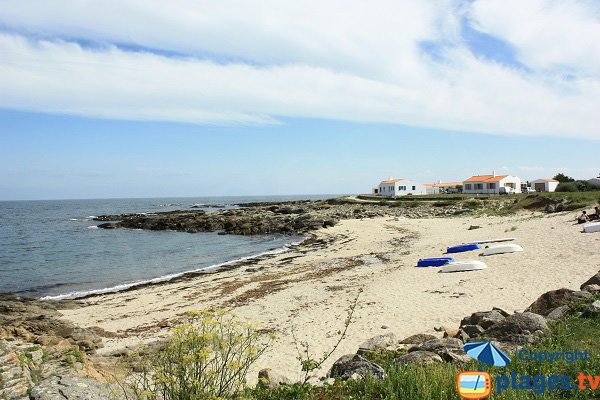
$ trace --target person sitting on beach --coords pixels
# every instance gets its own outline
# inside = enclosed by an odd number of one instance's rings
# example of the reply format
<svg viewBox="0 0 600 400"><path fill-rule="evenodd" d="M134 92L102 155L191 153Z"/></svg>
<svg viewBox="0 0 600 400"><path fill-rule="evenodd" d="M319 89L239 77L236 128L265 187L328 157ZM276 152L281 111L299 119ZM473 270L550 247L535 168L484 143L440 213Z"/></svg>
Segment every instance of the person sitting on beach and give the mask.
<svg viewBox="0 0 600 400"><path fill-rule="evenodd" d="M598 206L596 206L595 208L594 206L595 213L589 215L589 219L590 221L595 220L600 220L600 211Z"/></svg>
<svg viewBox="0 0 600 400"><path fill-rule="evenodd" d="M581 215L577 218L578 223L580 224L584 223L588 221L588 216L586 211L584 210Z"/></svg>

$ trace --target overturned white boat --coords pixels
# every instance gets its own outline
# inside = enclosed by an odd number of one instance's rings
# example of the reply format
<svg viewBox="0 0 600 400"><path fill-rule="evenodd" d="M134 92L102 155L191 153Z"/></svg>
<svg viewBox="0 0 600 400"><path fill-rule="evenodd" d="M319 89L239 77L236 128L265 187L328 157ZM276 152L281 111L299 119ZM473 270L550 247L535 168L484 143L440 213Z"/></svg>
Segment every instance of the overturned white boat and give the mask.
<svg viewBox="0 0 600 400"><path fill-rule="evenodd" d="M483 252L479 255L483 256L487 256L491 255L508 253L521 252L524 250L520 245L514 244L502 244L500 245L490 246L485 248Z"/></svg>
<svg viewBox="0 0 600 400"><path fill-rule="evenodd" d="M596 232L600 232L600 222L591 222L593 223L588 223L583 226L583 232L588 233Z"/></svg>
<svg viewBox="0 0 600 400"><path fill-rule="evenodd" d="M451 262L441 267L441 272L445 273L456 272L462 272L480 270L487 268L487 265L483 262L475 260L469 261L461 261Z"/></svg>
<svg viewBox="0 0 600 400"><path fill-rule="evenodd" d="M509 237L510 238L487 239L485 240L474 241L475 243L484 244L502 242L513 241L517 239L513 237Z"/></svg>

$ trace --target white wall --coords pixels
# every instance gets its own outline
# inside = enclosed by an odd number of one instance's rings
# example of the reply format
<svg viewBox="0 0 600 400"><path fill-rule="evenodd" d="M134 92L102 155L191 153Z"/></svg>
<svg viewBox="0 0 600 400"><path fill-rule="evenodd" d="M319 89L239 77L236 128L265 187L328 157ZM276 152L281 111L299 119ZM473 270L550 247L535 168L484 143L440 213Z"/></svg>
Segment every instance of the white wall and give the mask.
<svg viewBox="0 0 600 400"><path fill-rule="evenodd" d="M401 180L395 183L380 183L379 188L381 196L391 197L409 195L409 194L416 195L423 195L428 193L425 186L419 183L415 182L411 180ZM404 186L407 189L403 189Z"/></svg>
<svg viewBox="0 0 600 400"><path fill-rule="evenodd" d="M545 181L547 180L541 179L530 181L531 187L535 189L535 185L537 184L544 183L544 191L547 192L554 192L559 183L560 182Z"/></svg>
<svg viewBox="0 0 600 400"><path fill-rule="evenodd" d="M497 182L463 182L463 193L472 194L500 194L500 187L505 187L512 182L515 193L521 193L521 182L520 178L513 176L508 176ZM476 185L481 185L481 189L475 189ZM467 189L467 185L471 185L471 189ZM493 184L493 188L490 187L490 184Z"/></svg>

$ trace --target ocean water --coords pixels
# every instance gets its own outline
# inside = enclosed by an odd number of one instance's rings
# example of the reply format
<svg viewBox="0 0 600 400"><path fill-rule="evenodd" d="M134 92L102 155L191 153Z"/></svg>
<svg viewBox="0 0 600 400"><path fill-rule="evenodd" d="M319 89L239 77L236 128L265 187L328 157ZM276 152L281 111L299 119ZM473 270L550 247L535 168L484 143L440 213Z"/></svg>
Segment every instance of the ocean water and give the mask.
<svg viewBox="0 0 600 400"><path fill-rule="evenodd" d="M327 198L332 196L273 196L269 197L177 198L76 200L28 201L0 201L0 292L12 292L26 297L49 298L63 298L78 297L88 294L119 290L152 280L167 280L186 272L218 267L231 262L267 253L284 251L289 244L301 242L302 237L282 235L261 235L253 236L219 235L215 233L188 233L168 231L149 231L124 229L108 230L95 228L100 222L91 220L95 215L141 212L154 212L189 209L193 205L222 205L229 208L237 203L261 201L278 201L304 199Z"/></svg>

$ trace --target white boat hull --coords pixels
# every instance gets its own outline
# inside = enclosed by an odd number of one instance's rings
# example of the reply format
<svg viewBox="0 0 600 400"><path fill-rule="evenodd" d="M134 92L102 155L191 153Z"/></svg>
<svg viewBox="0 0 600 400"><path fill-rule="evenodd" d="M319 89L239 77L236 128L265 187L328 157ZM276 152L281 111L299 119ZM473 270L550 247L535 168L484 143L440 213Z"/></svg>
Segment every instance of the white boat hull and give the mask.
<svg viewBox="0 0 600 400"><path fill-rule="evenodd" d="M513 241L517 239L515 238L501 238L497 239L492 239L477 241L475 241L475 243L484 244L491 243L495 243L502 242Z"/></svg>
<svg viewBox="0 0 600 400"><path fill-rule="evenodd" d="M600 222L591 222L593 223L588 223L583 226L583 232L588 233L596 232L600 232Z"/></svg>
<svg viewBox="0 0 600 400"><path fill-rule="evenodd" d="M524 250L521 246L514 244L500 244L502 245L497 245L486 248L484 250L481 254L481 256L487 256L491 255L508 253L521 252Z"/></svg>
<svg viewBox="0 0 600 400"><path fill-rule="evenodd" d="M456 272L462 272L480 270L487 268L486 264L480 261L474 260L470 261L461 261L451 262L441 267L441 272L445 273Z"/></svg>

